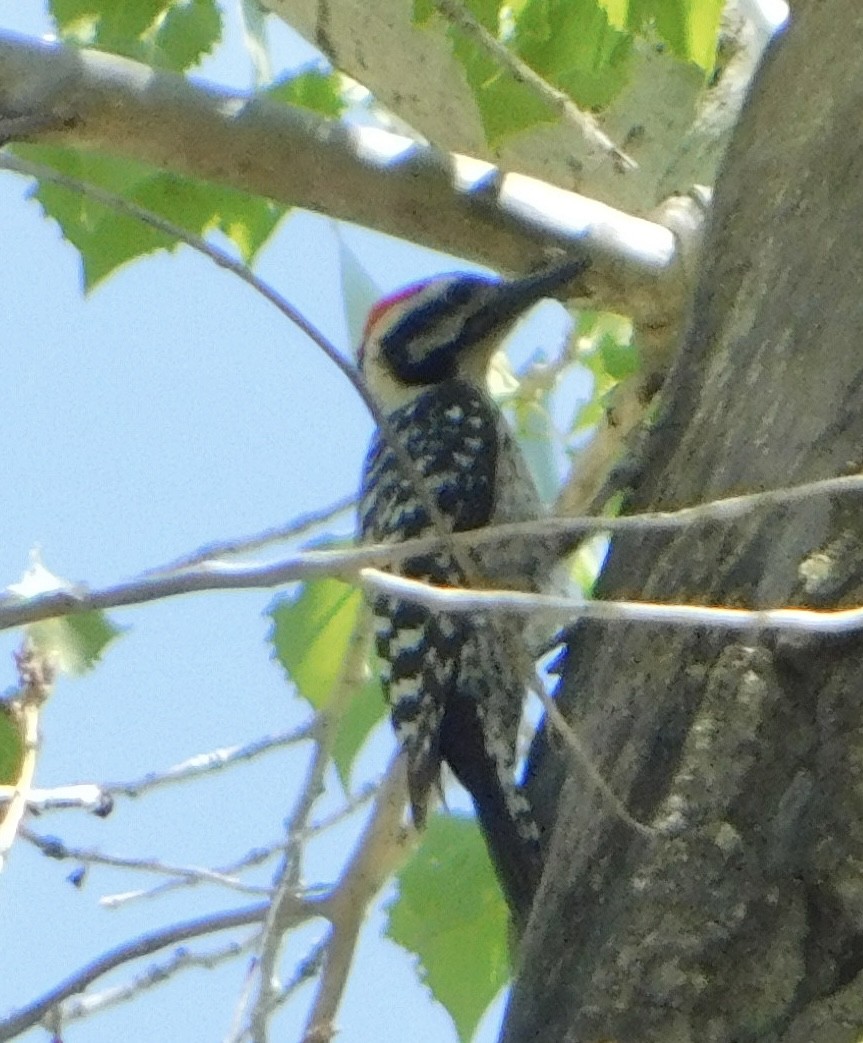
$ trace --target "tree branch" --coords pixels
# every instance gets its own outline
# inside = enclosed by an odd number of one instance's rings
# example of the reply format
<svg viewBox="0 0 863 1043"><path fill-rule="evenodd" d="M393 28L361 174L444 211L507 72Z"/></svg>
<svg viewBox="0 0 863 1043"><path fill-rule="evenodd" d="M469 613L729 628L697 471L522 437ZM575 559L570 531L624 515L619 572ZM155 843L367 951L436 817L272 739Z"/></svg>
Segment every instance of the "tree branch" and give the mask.
<svg viewBox="0 0 863 1043"><path fill-rule="evenodd" d="M21 762L10 800L0 823L0 872L4 868L7 855L15 840L27 809L32 789L39 746L39 721L42 707L52 692L56 674L53 662L40 651L29 637L25 637L21 651L14 654L19 676L20 688L10 705L13 715L18 718L22 747Z"/></svg>
<svg viewBox="0 0 863 1043"><path fill-rule="evenodd" d="M704 627L757 632L769 630L790 633L844 634L863 629L863 607L829 611L790 608L750 609L641 601L607 600L582 601L572 598L505 590L476 590L433 586L423 582L375 569L363 569L360 575L361 581L372 590L415 602L435 610L451 613L497 612L510 614L556 616L568 622L587 619L621 623L656 623L677 627Z"/></svg>
<svg viewBox="0 0 863 1043"><path fill-rule="evenodd" d="M725 17L722 43L734 52L734 60L722 62L707 88L700 70L656 46L656 40L633 37L626 61L626 85L595 114L602 128L638 162L638 170L622 173L615 159L563 120L549 121L504 137L489 134L476 87L456 53L450 22L434 13L424 17L430 5L413 5L400 0L376 0L373 5L350 0L262 0L264 9L271 10L324 54L331 64L361 83L396 119L442 149L469 154L573 190L631 212L646 213L670 191L686 189L693 183L709 184L741 103L740 84L746 85L764 40L749 31L746 19ZM500 77L510 76L499 57L493 58ZM574 54L569 68L580 65Z"/></svg>
<svg viewBox="0 0 863 1043"><path fill-rule="evenodd" d="M336 886L325 901L326 914L332 926L326 945L320 982L302 1039L304 1043L327 1043L335 1034L334 1019L341 1001L360 931L368 906L405 856L416 833L402 825L406 795L405 760L398 754L391 764L381 785L370 820Z"/></svg>
<svg viewBox="0 0 863 1043"><path fill-rule="evenodd" d="M92 591L82 586L64 588L24 599L14 593L0 599L0 630L80 612L129 606L197 592L236 589L266 589L330 575L351 581L366 567L391 567L406 558L438 549L446 544L439 536L411 540L397 545L383 545L337 550L313 550L300 552L275 563L248 566L214 562L168 574L159 566L134 579ZM723 499L675 511L631 515L614 518L586 517L517 523L449 535L447 543L466 548L479 547L519 537L563 539L574 545L576 536L597 532L652 531L677 531L715 521L729 521L758 510L822 496L863 492L863 475L850 475ZM592 615L609 609L578 606L581 615ZM573 603L568 602L567 612L572 612Z"/></svg>
<svg viewBox="0 0 863 1043"><path fill-rule="evenodd" d="M180 947L161 963L155 963L126 983L108 988L94 995L71 998L62 1004L57 1013L57 1021L61 1027L74 1021L88 1018L107 1009L135 999L145 991L162 984L168 979L185 970L195 968L211 969L227 961L235 959L250 947L250 943L241 944L231 942L209 952L197 953Z"/></svg>
<svg viewBox="0 0 863 1043"><path fill-rule="evenodd" d="M309 111L222 90L114 56L0 33L0 137L28 128L27 140L90 148L152 164L161 169L213 181L352 222L509 271L523 271L548 264L559 251L577 247L591 255L590 293L602 306L627 310L648 322L661 324L680 311L686 282L678 269L674 234L665 228L521 174L505 174L488 163L445 153L404 136L318 117Z"/></svg>
<svg viewBox="0 0 863 1043"><path fill-rule="evenodd" d="M152 858L136 858L106 854L94 848L71 848L66 846L63 841L55 837L45 837L28 830L23 830L21 835L48 857L59 860L70 859L83 864L108 866L169 876L190 883L213 883L251 895L270 895L271 889L261 885L245 884L235 876L198 866L176 866ZM116 905L115 901L107 904Z"/></svg>
<svg viewBox="0 0 863 1043"><path fill-rule="evenodd" d="M193 756L161 772L151 772L137 779L125 782L109 782L100 787L101 791L110 797L116 796L137 797L153 788L216 773L237 763L255 759L263 753L304 742L314 737L316 728L313 720L294 729L272 735L267 735L244 744L221 748Z"/></svg>
<svg viewBox="0 0 863 1043"><path fill-rule="evenodd" d="M95 960L27 1006L16 1011L0 1021L0 1042L12 1039L27 1029L37 1024L57 1005L67 998L83 991L95 980L125 963L142 958L173 944L228 929L262 922L268 911L269 903L258 904L189 921L158 930L116 947Z"/></svg>

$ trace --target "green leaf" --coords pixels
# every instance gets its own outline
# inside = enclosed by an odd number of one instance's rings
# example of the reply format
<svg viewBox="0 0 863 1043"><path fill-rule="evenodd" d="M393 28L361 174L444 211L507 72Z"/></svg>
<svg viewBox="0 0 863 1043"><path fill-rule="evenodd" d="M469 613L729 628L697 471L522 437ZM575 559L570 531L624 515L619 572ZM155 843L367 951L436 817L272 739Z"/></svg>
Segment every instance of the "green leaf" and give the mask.
<svg viewBox="0 0 863 1043"><path fill-rule="evenodd" d="M632 50L632 34L612 25L599 0L527 0L516 18L511 44L522 59L553 85L567 92L581 107L601 109L610 103L627 82Z"/></svg>
<svg viewBox="0 0 863 1043"><path fill-rule="evenodd" d="M303 697L317 710L325 708L342 673L343 666L363 602L362 591L337 580L326 579L304 584L298 597L292 599L278 599L268 612L274 622L269 637L276 658Z"/></svg>
<svg viewBox="0 0 863 1043"><path fill-rule="evenodd" d="M600 0L612 26L626 28L649 39L658 37L665 41L677 57L698 64L706 73L712 71L715 62L723 0Z"/></svg>
<svg viewBox="0 0 863 1043"><path fill-rule="evenodd" d="M427 24L435 12L435 8L431 0L414 0L412 14L412 20L414 24L421 26Z"/></svg>
<svg viewBox="0 0 863 1043"><path fill-rule="evenodd" d="M398 874L399 896L388 908L387 935L419 958L422 979L452 1016L461 1041L470 1039L483 1013L509 978L508 913L475 821L448 815L437 815L431 819L419 849Z"/></svg>
<svg viewBox="0 0 863 1043"><path fill-rule="evenodd" d="M24 746L21 731L10 709L4 702L0 701L0 785L13 785L19 780L24 756ZM2 811L0 811L0 819L2 819Z"/></svg>
<svg viewBox="0 0 863 1043"><path fill-rule="evenodd" d="M87 611L42 621L25 626L26 633L38 650L53 662L57 669L68 674L80 675L92 668L99 659L107 645L126 629L115 626L102 611ZM41 561L37 553L32 553L30 565L20 580L8 587L9 594L24 599L30 599L45 593L75 589L68 582L50 572Z"/></svg>
<svg viewBox="0 0 863 1043"><path fill-rule="evenodd" d="M61 37L111 50L117 45L135 48L141 34L150 27L166 6L166 0L136 0L132 2L119 2L115 0L50 0L50 12ZM129 53L124 49L114 53Z"/></svg>
<svg viewBox="0 0 863 1043"><path fill-rule="evenodd" d="M509 6L504 43L551 85L569 94L581 107L600 108L608 105L628 81L633 35L626 28L613 26L600 0L525 0ZM462 65L478 106L488 142L494 146L505 138L540 123L557 121L556 109L501 66L500 62L455 25L447 29L454 55ZM468 6L479 22L500 40L498 0L471 0ZM422 0L415 0L414 20L418 25L429 20L428 5Z"/></svg>
<svg viewBox="0 0 863 1043"><path fill-rule="evenodd" d="M571 424L571 433L577 433L593 427L601 422L605 414L605 404L599 399L595 397L579 407Z"/></svg>
<svg viewBox="0 0 863 1043"><path fill-rule="evenodd" d="M464 0L464 6L485 29L497 36L499 24L500 0Z"/></svg>
<svg viewBox="0 0 863 1043"><path fill-rule="evenodd" d="M200 234L216 228L234 243L245 263L251 265L260 250L270 238L286 211L285 207L263 198L252 196L229 187L193 182L200 188L202 206Z"/></svg>
<svg viewBox="0 0 863 1043"><path fill-rule="evenodd" d="M617 381L624 379L640 371L641 365L641 360L637 345L633 342L622 342L610 335L605 335L599 345L598 350L603 368L608 375Z"/></svg>
<svg viewBox="0 0 863 1043"><path fill-rule="evenodd" d="M454 39L453 52L464 68L468 84L474 95L487 140L493 146L510 136L544 122L553 123L557 117L553 108L502 68L496 60L481 50L464 34L454 28L450 32Z"/></svg>
<svg viewBox="0 0 863 1043"><path fill-rule="evenodd" d="M198 63L220 41L222 28L221 14L216 0L98 0L51 0L50 10L60 37L80 45L92 46L158 67L182 71Z"/></svg>
<svg viewBox="0 0 863 1043"><path fill-rule="evenodd" d="M352 696L339 720L337 731L332 750L333 761L344 789L348 792L350 775L354 761L373 728L379 723L386 713L386 703L378 675L376 671L373 676Z"/></svg>
<svg viewBox="0 0 863 1043"><path fill-rule="evenodd" d="M715 66L719 39L720 22L725 0L688 0L688 57L708 73L712 72Z"/></svg>
<svg viewBox="0 0 863 1043"><path fill-rule="evenodd" d="M143 42L149 53L149 65L180 72L195 66L219 43L222 33L222 18L216 0L184 0L170 4L154 30L146 36Z"/></svg>
<svg viewBox="0 0 863 1043"><path fill-rule="evenodd" d="M200 237L217 228L236 244L244 261L249 264L272 233L285 210L270 202L235 190L153 170L142 164L92 153L85 153L49 146L18 146L16 150L24 157L46 165L70 177L105 188L157 214ZM176 239L136 218L123 215L71 189L44 182L33 193L46 215L57 221L65 238L77 248L82 258L85 289L89 291L123 264L157 249L175 249Z"/></svg>
<svg viewBox="0 0 863 1043"><path fill-rule="evenodd" d="M338 117L346 107L341 92L341 79L337 73L322 71L318 68L309 68L281 79L265 91L265 96L271 100L308 109L322 116L331 117Z"/></svg>
<svg viewBox="0 0 863 1043"><path fill-rule="evenodd" d="M59 618L45 620L29 625L27 631L38 650L50 658L61 672L79 677L94 667L109 644L123 633L124 629L113 624L103 612L90 611Z"/></svg>

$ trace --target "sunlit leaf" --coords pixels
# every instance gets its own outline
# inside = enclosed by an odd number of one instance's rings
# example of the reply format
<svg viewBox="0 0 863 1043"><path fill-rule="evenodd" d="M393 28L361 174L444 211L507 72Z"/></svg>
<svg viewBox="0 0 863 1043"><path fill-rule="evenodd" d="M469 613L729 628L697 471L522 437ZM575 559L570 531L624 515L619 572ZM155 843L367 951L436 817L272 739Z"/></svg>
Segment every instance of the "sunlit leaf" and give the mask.
<svg viewBox="0 0 863 1043"><path fill-rule="evenodd" d="M707 73L714 67L723 0L599 0L613 26L646 36L663 40L677 57L696 63Z"/></svg>
<svg viewBox="0 0 863 1043"><path fill-rule="evenodd" d="M527 0L517 16L511 45L530 66L553 85L567 92L579 106L586 108L602 108L609 104L627 82L632 45L631 34L612 25L599 0Z"/></svg>
<svg viewBox="0 0 863 1043"><path fill-rule="evenodd" d="M197 64L220 41L222 28L221 12L216 0L139 0L120 2L116 0L50 0L50 10L60 38L121 55L158 67L181 72Z"/></svg>
<svg viewBox="0 0 863 1043"><path fill-rule="evenodd" d="M453 53L462 65L477 104L484 131L489 144L496 145L509 136L544 122L554 122L558 117L551 106L500 66L499 62L478 47L468 37L453 29Z"/></svg>
<svg viewBox="0 0 863 1043"><path fill-rule="evenodd" d="M244 261L249 264L272 233L285 210L271 202L232 189L160 171L127 160L47 146L18 146L16 150L25 158L49 166L70 177L105 188L153 212L199 237L217 228L234 241ZM57 221L65 238L77 248L82 258L85 289L90 290L123 264L157 249L175 249L178 240L136 218L122 214L74 190L46 182L39 185L33 194L47 215Z"/></svg>
<svg viewBox="0 0 863 1043"><path fill-rule="evenodd" d="M265 95L269 99L311 110L322 116L337 117L344 109L345 103L340 90L341 82L337 73L314 67L291 75L278 81L266 90Z"/></svg>
<svg viewBox="0 0 863 1043"><path fill-rule="evenodd" d="M379 723L386 713L386 704L380 682L376 675L353 694L338 722L337 731L332 750L333 760L341 782L346 791L349 790L350 775L354 761L373 728Z"/></svg>
<svg viewBox="0 0 863 1043"><path fill-rule="evenodd" d="M474 821L448 815L436 815L431 819L419 848L398 875L399 894L388 910L387 935L419 958L421 978L453 1017L461 1041L470 1039L483 1013L509 978L508 913L477 826Z"/></svg>
<svg viewBox="0 0 863 1043"><path fill-rule="evenodd" d="M150 65L179 72L189 69L198 64L220 42L222 31L222 16L216 0L180 0L169 5L151 33L147 34L142 42Z"/></svg>
<svg viewBox="0 0 863 1043"><path fill-rule="evenodd" d="M26 632L38 651L64 674L80 675L91 669L100 658L108 644L122 634L125 628L117 627L102 611L87 611L44 620L27 625ZM70 583L47 569L35 553L30 565L20 580L7 588L11 595L27 599L51 592L74 589Z"/></svg>
<svg viewBox="0 0 863 1043"><path fill-rule="evenodd" d="M300 594L292 599L278 599L269 610L273 625L269 636L275 656L301 694L317 710L325 708L343 672L344 664L363 602L363 596L360 590L335 579L325 579L303 585Z"/></svg>
<svg viewBox="0 0 863 1043"><path fill-rule="evenodd" d="M85 673L94 667L109 644L123 633L124 629L113 624L104 613L95 611L74 614L64 617L45 620L29 625L27 631L38 650L46 656L61 672L77 676Z"/></svg>
<svg viewBox="0 0 863 1043"><path fill-rule="evenodd" d="M641 360L637 345L633 342L622 342L610 336L606 336L602 340L598 349L605 372L614 379L619 381L640 371L641 365Z"/></svg>

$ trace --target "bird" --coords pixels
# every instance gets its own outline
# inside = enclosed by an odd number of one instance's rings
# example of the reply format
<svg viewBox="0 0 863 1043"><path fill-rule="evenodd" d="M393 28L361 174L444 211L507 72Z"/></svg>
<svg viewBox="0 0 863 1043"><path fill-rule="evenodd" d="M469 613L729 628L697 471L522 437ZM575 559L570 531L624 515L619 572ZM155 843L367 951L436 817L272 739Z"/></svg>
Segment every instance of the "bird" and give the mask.
<svg viewBox="0 0 863 1043"><path fill-rule="evenodd" d="M358 504L359 539L363 543L394 543L434 534L444 538L434 551L418 554L391 566L391 571L435 585L540 591L547 587L556 559L551 547L536 537L513 538L474 549L456 549L446 535L543 517L544 509L529 469L503 414L490 395L487 384L490 361L517 320L541 299L562 294L587 267L586 259L576 258L513 280L462 272L442 274L407 286L380 300L369 312L358 354L359 371L380 419L365 458ZM510 908L523 914L538 884L541 867L541 837L527 801L516 781L517 738L526 692L535 675L534 658L526 644L524 621L501 613L449 613L381 592L372 595L376 647L396 738L405 752L411 815L418 830L424 826L432 798L441 792L441 765L446 764L471 797L496 872Z"/></svg>

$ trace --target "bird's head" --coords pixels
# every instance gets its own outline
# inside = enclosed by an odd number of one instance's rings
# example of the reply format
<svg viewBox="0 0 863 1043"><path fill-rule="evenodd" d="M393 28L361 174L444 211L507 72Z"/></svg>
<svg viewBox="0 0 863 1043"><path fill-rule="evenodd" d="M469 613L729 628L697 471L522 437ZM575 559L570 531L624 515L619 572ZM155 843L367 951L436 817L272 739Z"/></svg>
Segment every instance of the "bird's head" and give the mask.
<svg viewBox="0 0 863 1043"><path fill-rule="evenodd" d="M382 299L370 310L358 356L359 364L371 393L385 410L391 411L411 400L422 389L457 378L484 389L490 360L517 319L539 300L556 294L584 270L587 262L572 260L556 267L518 279L501 280L474 274L445 274L410 285Z"/></svg>

